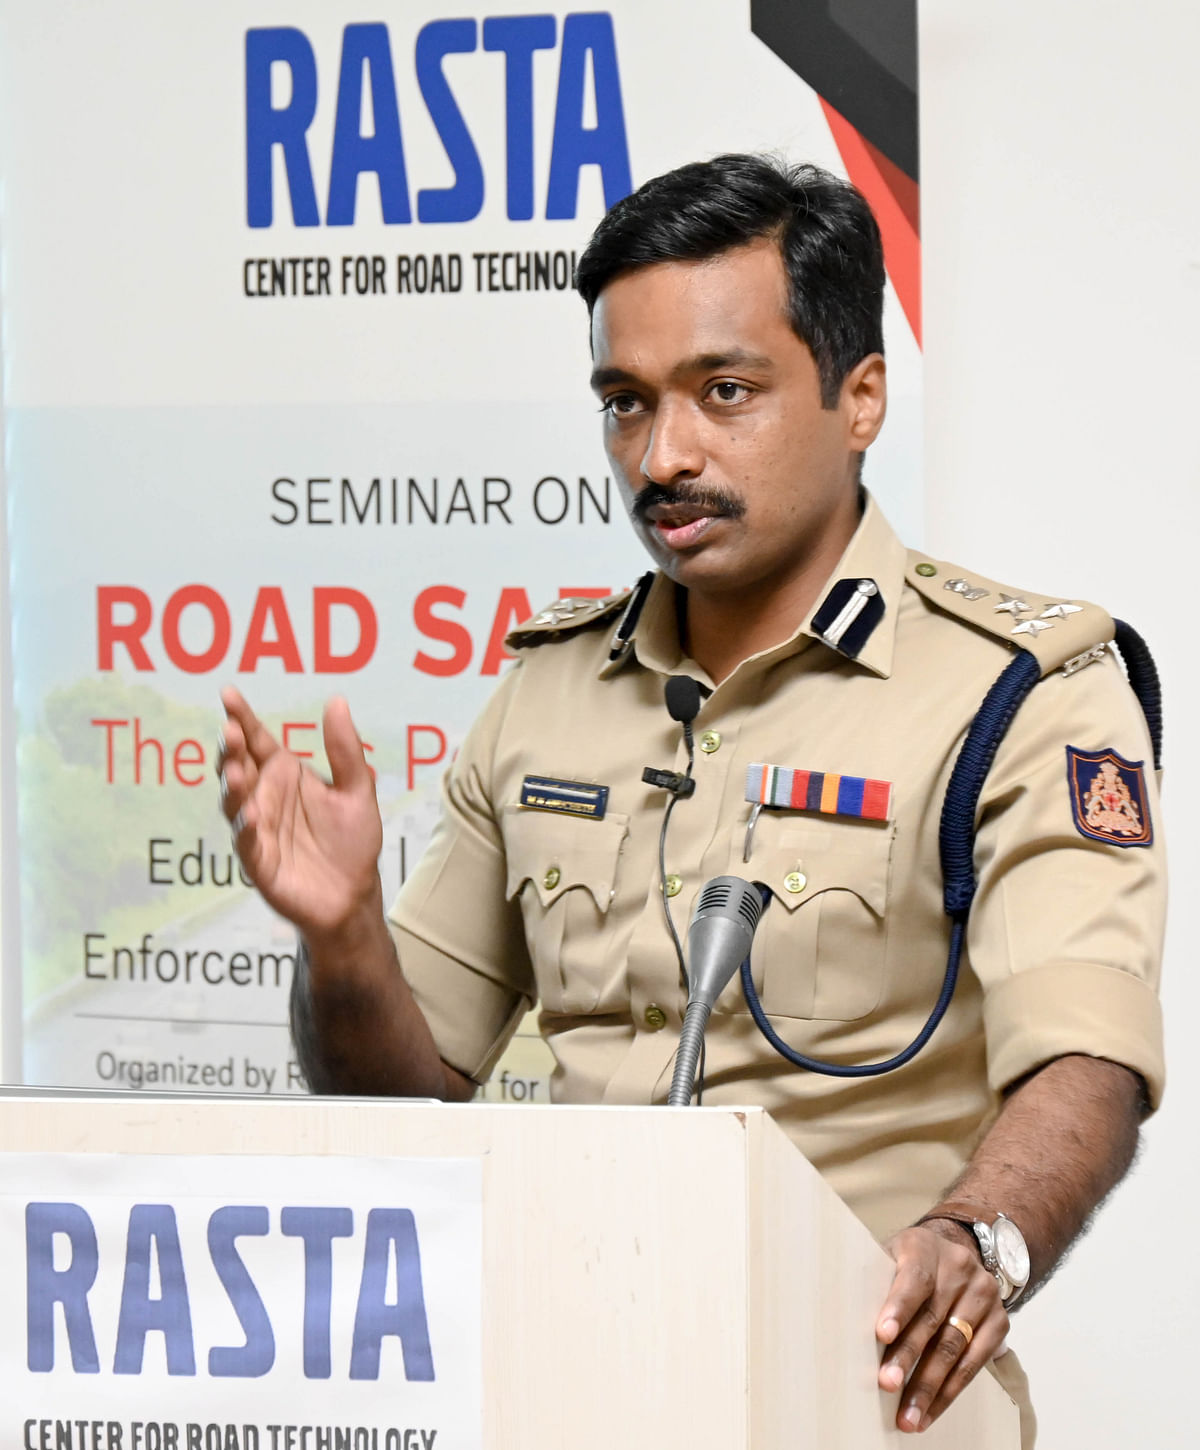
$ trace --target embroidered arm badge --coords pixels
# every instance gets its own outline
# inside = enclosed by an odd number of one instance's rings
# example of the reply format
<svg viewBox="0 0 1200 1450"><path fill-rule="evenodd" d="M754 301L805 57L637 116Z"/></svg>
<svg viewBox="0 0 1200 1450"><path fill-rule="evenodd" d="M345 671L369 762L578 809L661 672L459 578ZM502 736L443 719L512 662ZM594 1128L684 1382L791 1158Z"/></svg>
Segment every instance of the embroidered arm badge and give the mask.
<svg viewBox="0 0 1200 1450"><path fill-rule="evenodd" d="M1149 846L1154 839L1145 788L1144 763L1127 761L1115 751L1086 752L1067 745L1067 770L1073 820L1080 835L1118 846Z"/></svg>

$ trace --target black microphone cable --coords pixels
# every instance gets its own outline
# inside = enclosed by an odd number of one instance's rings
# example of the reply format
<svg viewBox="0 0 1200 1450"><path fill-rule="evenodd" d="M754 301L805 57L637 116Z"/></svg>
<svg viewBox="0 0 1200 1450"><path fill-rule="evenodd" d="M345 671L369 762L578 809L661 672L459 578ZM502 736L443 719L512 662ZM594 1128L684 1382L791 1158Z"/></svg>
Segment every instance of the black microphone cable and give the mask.
<svg viewBox="0 0 1200 1450"><path fill-rule="evenodd" d="M702 706L701 686L688 675L668 677L665 688L665 700L670 716L681 724L688 757L687 769L682 777L666 772L644 771L643 778L654 784L662 785L670 792L660 831L658 854L660 893L665 921L675 950L682 985L687 992L689 984L683 947L672 916L665 859L665 847L670 818L677 801L694 793L694 742L692 723ZM697 1078L697 1103L702 1103L704 1073L704 1053L702 1045Z"/></svg>
<svg viewBox="0 0 1200 1450"><path fill-rule="evenodd" d="M694 744L692 724L702 704L700 685L691 676L671 676L666 682L665 693L666 704L671 717L681 724L688 757L686 771L677 784L667 787L670 795L660 831L659 850L660 891L666 923L674 946L680 970L681 983L686 990L688 983L683 948L672 917L668 892L665 858L665 846L670 817L679 799L693 794Z"/></svg>

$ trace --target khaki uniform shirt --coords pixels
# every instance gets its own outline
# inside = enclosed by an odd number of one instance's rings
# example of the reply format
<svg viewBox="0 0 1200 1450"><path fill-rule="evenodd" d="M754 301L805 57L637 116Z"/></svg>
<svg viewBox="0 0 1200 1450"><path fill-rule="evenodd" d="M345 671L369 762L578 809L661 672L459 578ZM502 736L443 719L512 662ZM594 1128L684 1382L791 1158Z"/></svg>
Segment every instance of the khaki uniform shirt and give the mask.
<svg viewBox="0 0 1200 1450"><path fill-rule="evenodd" d="M979 799L975 861L979 879L958 986L948 1013L924 1050L904 1068L879 1077L841 1080L794 1068L775 1053L750 1019L736 974L718 1002L708 1029L705 1104L761 1103L879 1238L916 1219L960 1171L1010 1083L1065 1052L1101 1055L1137 1070L1156 1103L1163 1079L1157 986L1165 893L1156 785L1143 717L1116 658L1093 647L1111 638L1113 622L1096 607L1005 590L903 548L871 502L831 581L872 579L884 608L854 658L818 638L810 617L787 642L748 659L708 695L696 720L696 793L674 806L666 842L665 869L682 880L670 908L682 939L703 883L726 872L765 884L772 892L751 952L754 979L775 1030L798 1051L843 1063L875 1062L904 1049L926 1020L942 986L949 936L938 851L939 814L956 755L980 702L1019 644L1031 649L1047 672L1015 716ZM680 649L674 585L657 576L624 659L609 661L616 614L542 615L446 776L444 820L390 913L402 967L447 1062L484 1080L527 1007L540 1001L542 1030L557 1060L551 1094L562 1102L642 1104L666 1100L686 996L663 911L657 850L667 794L641 782L643 765L685 770L683 733L664 708L664 680L678 672L712 683ZM747 767L756 762L892 783L890 818L884 822L798 809L764 810L747 860ZM1143 845L1103 827L1085 835L1071 794L1068 747L1144 763ZM519 802L526 775L609 787L603 819L525 807ZM1032 618L1046 627L1011 633Z"/></svg>

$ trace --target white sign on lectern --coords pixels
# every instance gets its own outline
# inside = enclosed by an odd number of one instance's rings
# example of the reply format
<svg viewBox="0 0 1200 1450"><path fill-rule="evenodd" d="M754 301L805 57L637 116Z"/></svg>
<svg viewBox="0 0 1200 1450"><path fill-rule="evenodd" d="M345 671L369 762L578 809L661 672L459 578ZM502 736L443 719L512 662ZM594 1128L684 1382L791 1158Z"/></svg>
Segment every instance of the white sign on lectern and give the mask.
<svg viewBox="0 0 1200 1450"><path fill-rule="evenodd" d="M0 1201L0 1253L9 1290L0 1302L0 1450L436 1450L482 1445L482 1160L19 1154L7 1157Z"/></svg>

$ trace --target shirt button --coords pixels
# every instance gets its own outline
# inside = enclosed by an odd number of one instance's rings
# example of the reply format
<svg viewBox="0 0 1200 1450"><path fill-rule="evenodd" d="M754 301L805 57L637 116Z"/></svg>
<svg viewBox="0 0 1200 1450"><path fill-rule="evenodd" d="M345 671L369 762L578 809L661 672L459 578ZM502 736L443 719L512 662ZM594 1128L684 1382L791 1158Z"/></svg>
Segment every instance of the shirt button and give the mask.
<svg viewBox="0 0 1200 1450"><path fill-rule="evenodd" d="M915 572L922 577L934 577L937 573L937 567L931 563L924 562L916 565Z"/></svg>
<svg viewBox="0 0 1200 1450"><path fill-rule="evenodd" d="M682 878L676 874L669 874L666 878L665 883L666 895L669 897L674 897L679 894L682 888Z"/></svg>
<svg viewBox="0 0 1200 1450"><path fill-rule="evenodd" d="M655 1004L650 1004L646 1009L644 1015L644 1021L647 1028L651 1031L657 1031L666 1025L667 1018L665 1012Z"/></svg>
<svg viewBox="0 0 1200 1450"><path fill-rule="evenodd" d="M716 752L720 747L722 738L719 732L710 730L703 733L700 739L700 747L703 752L710 754Z"/></svg>
<svg viewBox="0 0 1200 1450"><path fill-rule="evenodd" d="M553 890L558 884L561 878L561 870L556 866L551 866L546 871L543 878L543 886L545 890Z"/></svg>
<svg viewBox="0 0 1200 1450"><path fill-rule="evenodd" d="M784 879L784 885L787 891L794 894L802 892L805 888L808 880L803 872L791 872Z"/></svg>

